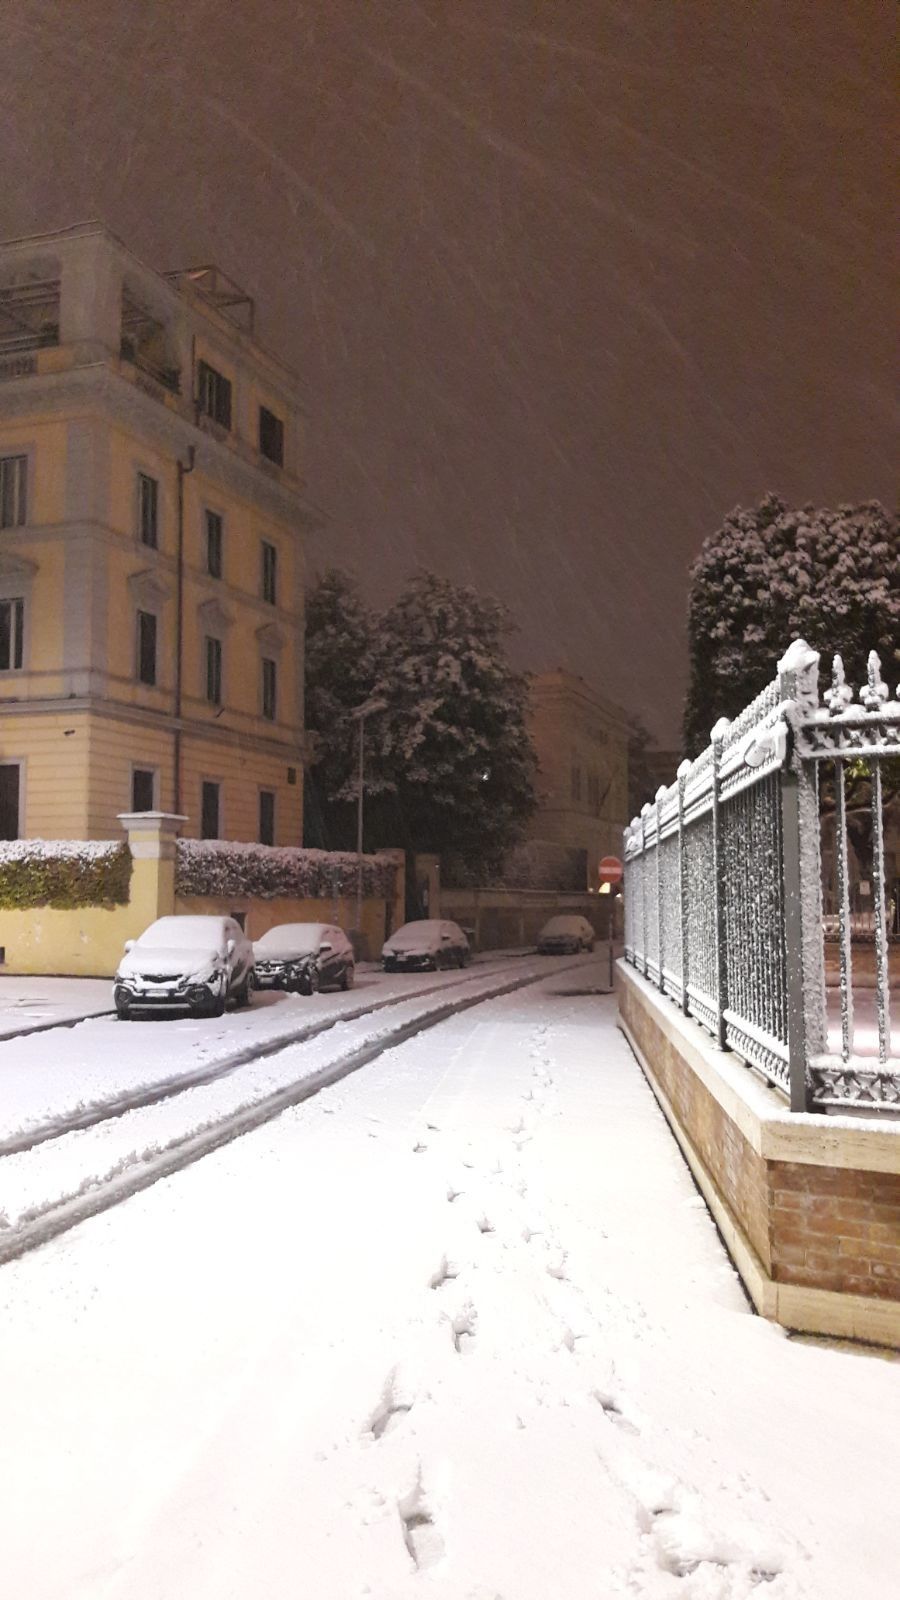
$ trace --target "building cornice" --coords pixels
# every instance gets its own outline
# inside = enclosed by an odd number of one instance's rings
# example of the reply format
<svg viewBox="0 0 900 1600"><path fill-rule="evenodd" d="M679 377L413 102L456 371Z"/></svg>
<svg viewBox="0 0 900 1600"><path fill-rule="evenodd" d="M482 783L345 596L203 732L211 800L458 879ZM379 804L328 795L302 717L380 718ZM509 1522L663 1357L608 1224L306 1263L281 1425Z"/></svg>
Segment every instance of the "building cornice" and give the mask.
<svg viewBox="0 0 900 1600"><path fill-rule="evenodd" d="M105 698L90 696L73 696L62 699L0 701L0 717L57 716L67 718L86 714L108 721L172 733L176 728L186 735L270 755L289 764L302 764L304 750L304 731L299 729L281 739L230 727L218 721L204 721L185 716L177 720L173 715Z"/></svg>
<svg viewBox="0 0 900 1600"><path fill-rule="evenodd" d="M322 527L328 519L302 492L297 480L243 458L238 441L230 435L219 437L193 420L193 407L126 363L111 361L35 373L5 380L0 391L0 407L5 418L24 417L42 411L55 415L71 413L73 409L98 408L116 423L141 433L173 456L184 458L193 447L197 466L230 488L234 493L267 511L275 518L308 533Z"/></svg>

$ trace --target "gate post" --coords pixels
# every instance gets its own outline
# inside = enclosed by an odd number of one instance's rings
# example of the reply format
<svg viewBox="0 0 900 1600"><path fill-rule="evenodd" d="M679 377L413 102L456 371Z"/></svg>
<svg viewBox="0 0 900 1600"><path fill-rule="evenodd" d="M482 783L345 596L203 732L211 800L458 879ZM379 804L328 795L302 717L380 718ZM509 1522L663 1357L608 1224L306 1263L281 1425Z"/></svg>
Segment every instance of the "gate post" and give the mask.
<svg viewBox="0 0 900 1600"><path fill-rule="evenodd" d="M711 731L712 757L712 812L714 903L716 993L716 1036L719 1049L726 1049L726 1026L724 1014L728 1004L725 905L725 866L720 807L720 771L724 739L730 725L728 719L720 718Z"/></svg>
<svg viewBox="0 0 900 1600"><path fill-rule="evenodd" d="M805 1111L809 1105L808 1058L824 1052L826 1040L823 929L818 782L815 762L805 762L797 750L797 729L802 721L812 716L818 706L818 654L801 640L795 640L778 664L780 696L792 734L792 748L781 774L781 799L783 854L788 1057L791 1111Z"/></svg>

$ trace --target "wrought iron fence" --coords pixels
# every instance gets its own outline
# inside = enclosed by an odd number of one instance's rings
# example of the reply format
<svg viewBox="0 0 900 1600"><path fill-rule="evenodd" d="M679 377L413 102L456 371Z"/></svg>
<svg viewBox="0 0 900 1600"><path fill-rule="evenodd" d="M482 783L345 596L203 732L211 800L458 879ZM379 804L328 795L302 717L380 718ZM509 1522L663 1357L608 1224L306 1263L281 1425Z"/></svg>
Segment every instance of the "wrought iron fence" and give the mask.
<svg viewBox="0 0 900 1600"><path fill-rule="evenodd" d="M793 1111L853 1106L900 1107L900 1040L891 1045L888 914L884 834L884 762L900 757L900 686L892 702L875 651L869 655L868 680L857 698L845 681L841 657L835 657L830 689L819 699L819 654L797 639L779 663L778 676L735 720L716 723L709 747L694 761L681 764L674 785L662 789L625 831L625 958L715 1036L721 1048L733 1049L788 1097ZM847 775L871 785L866 807L871 853L872 908L869 947L874 946L873 1014L863 1030L855 1028ZM839 953L839 1021L829 1030L825 980L821 834L822 798L826 791L834 825Z"/></svg>

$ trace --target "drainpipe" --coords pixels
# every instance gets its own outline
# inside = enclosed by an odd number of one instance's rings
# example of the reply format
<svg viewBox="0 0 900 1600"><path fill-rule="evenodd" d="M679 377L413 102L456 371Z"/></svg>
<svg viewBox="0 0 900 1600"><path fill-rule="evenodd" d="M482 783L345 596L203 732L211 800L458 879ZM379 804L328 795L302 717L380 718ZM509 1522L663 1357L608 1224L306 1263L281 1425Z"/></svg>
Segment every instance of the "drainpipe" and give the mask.
<svg viewBox="0 0 900 1600"><path fill-rule="evenodd" d="M183 653L184 577L184 478L195 469L195 446L189 445L187 466L179 459L176 464L177 470L177 529L176 582L176 637L174 702L173 809L176 814L181 813L181 736Z"/></svg>

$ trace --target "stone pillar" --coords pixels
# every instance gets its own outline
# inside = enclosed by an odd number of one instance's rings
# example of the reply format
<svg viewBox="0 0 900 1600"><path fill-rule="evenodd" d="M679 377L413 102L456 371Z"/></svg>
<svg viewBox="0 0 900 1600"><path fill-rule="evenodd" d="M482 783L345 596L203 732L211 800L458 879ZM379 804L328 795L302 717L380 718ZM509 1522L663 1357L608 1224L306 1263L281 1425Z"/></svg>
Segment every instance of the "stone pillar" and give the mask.
<svg viewBox="0 0 900 1600"><path fill-rule="evenodd" d="M118 819L126 832L133 863L130 903L137 924L143 929L157 918L175 913L175 849L177 837L187 817L162 812L120 813Z"/></svg>
<svg viewBox="0 0 900 1600"><path fill-rule="evenodd" d="M388 848L377 851L378 857L393 864L395 868L393 900L387 902L387 912L385 938L405 922L405 876L406 858L405 851L400 848Z"/></svg>

